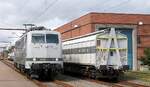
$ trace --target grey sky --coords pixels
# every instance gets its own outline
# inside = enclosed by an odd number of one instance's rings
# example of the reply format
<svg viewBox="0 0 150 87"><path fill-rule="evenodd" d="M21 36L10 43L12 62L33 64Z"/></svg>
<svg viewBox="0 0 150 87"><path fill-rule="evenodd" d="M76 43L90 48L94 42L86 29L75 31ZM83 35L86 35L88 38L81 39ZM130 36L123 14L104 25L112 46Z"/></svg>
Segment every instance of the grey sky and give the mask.
<svg viewBox="0 0 150 87"><path fill-rule="evenodd" d="M68 22L81 16L90 12L115 13L113 12L118 13L116 12L123 13L130 13L149 14L150 12L150 0L0 0L0 27L19 28L23 28L22 24L27 23L33 23L37 25L42 25L48 27L46 28L51 28L53 29ZM12 36L11 32L7 35L6 31L4 32L1 31L0 34L1 34L0 41L5 40L8 36Z"/></svg>

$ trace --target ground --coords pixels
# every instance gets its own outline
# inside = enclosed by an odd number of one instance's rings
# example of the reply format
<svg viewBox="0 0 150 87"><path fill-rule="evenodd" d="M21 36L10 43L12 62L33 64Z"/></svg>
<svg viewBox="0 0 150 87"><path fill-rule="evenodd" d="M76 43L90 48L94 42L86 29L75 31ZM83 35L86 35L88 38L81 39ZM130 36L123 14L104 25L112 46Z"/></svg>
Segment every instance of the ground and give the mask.
<svg viewBox="0 0 150 87"><path fill-rule="evenodd" d="M120 80L114 82L113 80L103 79L99 79L95 80L86 78L86 77L84 78L83 76L73 75L68 74L66 75L61 74L57 76L56 77L54 81L43 81L34 80L34 82L26 78L27 77L17 72L13 66L13 62L11 61L6 61L8 60L1 62L0 63L0 87L38 87L36 86L45 87L150 87L150 71L148 72L136 72L130 71L125 73ZM34 84L35 82L36 81L36 84Z"/></svg>
<svg viewBox="0 0 150 87"><path fill-rule="evenodd" d="M28 79L24 76L17 72L11 68L7 66L7 65L0 61L0 87L39 87L37 85Z"/></svg>
<svg viewBox="0 0 150 87"><path fill-rule="evenodd" d="M130 72L126 72L125 75L127 78L125 79L132 79L135 80L133 79L140 80L146 82L150 82L150 71L128 71Z"/></svg>

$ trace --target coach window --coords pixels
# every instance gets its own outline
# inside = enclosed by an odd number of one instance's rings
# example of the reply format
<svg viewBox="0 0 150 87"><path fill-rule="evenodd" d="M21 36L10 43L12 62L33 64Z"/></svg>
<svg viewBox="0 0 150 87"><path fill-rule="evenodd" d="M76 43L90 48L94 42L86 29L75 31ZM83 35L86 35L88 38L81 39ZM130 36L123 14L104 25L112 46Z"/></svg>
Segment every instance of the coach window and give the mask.
<svg viewBox="0 0 150 87"><path fill-rule="evenodd" d="M59 43L58 35L56 34L46 34L46 42L49 43Z"/></svg>
<svg viewBox="0 0 150 87"><path fill-rule="evenodd" d="M27 36L24 37L24 41L26 44L27 40Z"/></svg>
<svg viewBox="0 0 150 87"><path fill-rule="evenodd" d="M101 40L97 40L97 46L100 46L101 44Z"/></svg>
<svg viewBox="0 0 150 87"><path fill-rule="evenodd" d="M19 49L20 43L20 41L17 41L15 44L15 48L18 49Z"/></svg>
<svg viewBox="0 0 150 87"><path fill-rule="evenodd" d="M113 51L110 51L110 56L113 56Z"/></svg>
<svg viewBox="0 0 150 87"><path fill-rule="evenodd" d="M21 42L19 46L19 48L21 48L22 49L24 45L24 38L23 38L19 41Z"/></svg>
<svg viewBox="0 0 150 87"><path fill-rule="evenodd" d="M43 34L33 34L32 37L32 43L45 43L45 35Z"/></svg>

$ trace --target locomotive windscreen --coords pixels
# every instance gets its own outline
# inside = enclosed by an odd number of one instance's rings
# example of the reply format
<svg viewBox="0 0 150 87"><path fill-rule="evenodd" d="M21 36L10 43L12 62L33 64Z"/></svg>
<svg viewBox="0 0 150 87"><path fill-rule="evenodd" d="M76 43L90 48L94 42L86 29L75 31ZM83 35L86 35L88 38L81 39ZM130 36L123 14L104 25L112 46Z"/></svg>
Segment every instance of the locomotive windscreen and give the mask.
<svg viewBox="0 0 150 87"><path fill-rule="evenodd" d="M32 37L32 43L45 43L45 35L43 34L33 34Z"/></svg>
<svg viewBox="0 0 150 87"><path fill-rule="evenodd" d="M54 34L46 34L46 42L49 43L58 43L59 39L58 41L58 35Z"/></svg>
<svg viewBox="0 0 150 87"><path fill-rule="evenodd" d="M58 35L56 34L32 34L32 43L57 43L55 44L59 43ZM46 37L46 41L45 39Z"/></svg>

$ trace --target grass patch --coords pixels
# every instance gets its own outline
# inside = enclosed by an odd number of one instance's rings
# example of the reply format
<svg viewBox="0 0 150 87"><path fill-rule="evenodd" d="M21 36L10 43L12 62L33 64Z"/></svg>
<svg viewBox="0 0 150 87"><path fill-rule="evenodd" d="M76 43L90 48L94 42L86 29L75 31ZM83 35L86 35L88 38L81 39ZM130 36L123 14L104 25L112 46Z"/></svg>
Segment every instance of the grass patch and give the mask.
<svg viewBox="0 0 150 87"><path fill-rule="evenodd" d="M150 82L150 71L142 71L144 72L138 71L128 71L130 72L126 72L124 78L126 78L126 80L133 79L142 80L143 81Z"/></svg>

